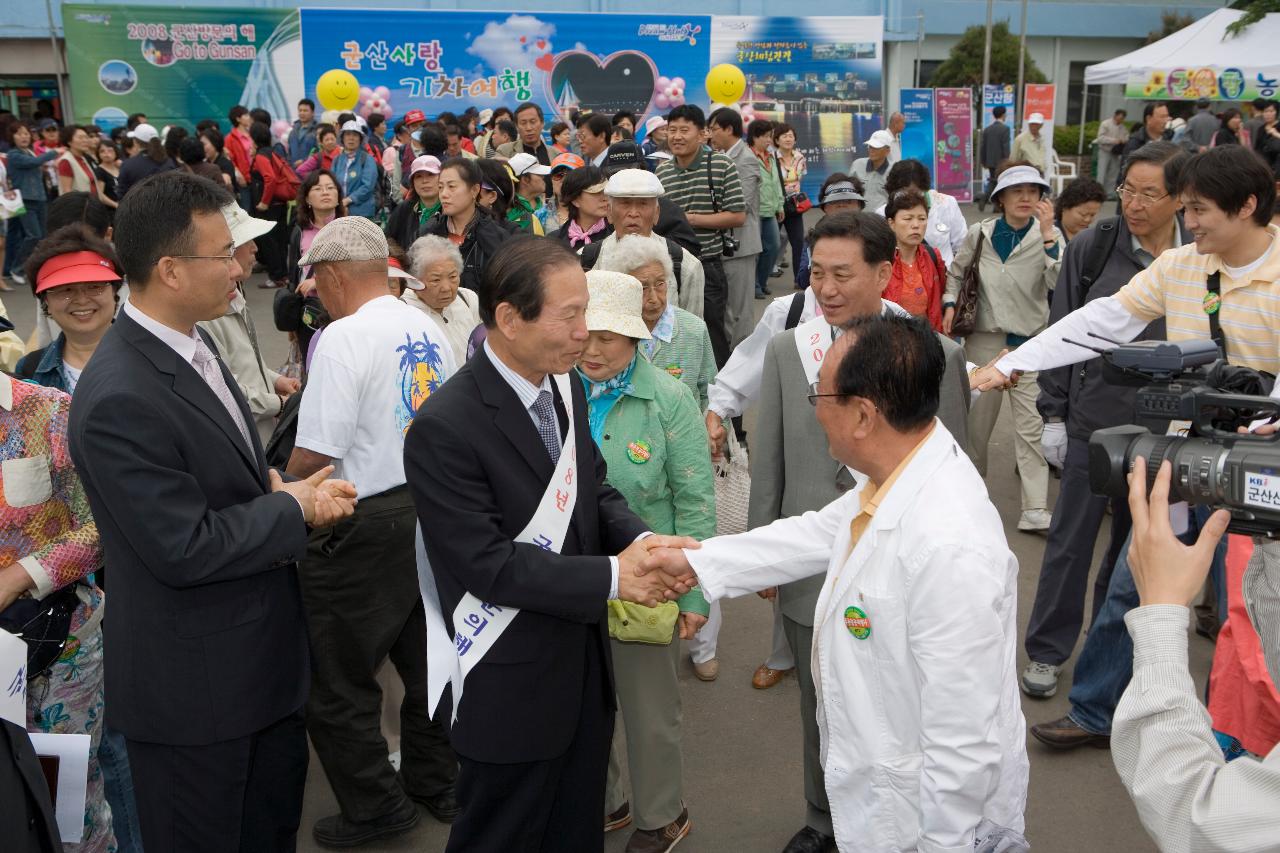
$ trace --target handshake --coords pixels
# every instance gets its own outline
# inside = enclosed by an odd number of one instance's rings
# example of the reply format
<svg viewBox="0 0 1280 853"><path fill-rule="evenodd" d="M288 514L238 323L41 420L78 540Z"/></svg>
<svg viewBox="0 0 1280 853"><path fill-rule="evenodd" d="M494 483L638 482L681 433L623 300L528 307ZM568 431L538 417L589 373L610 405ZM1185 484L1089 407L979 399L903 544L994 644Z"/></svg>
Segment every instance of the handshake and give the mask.
<svg viewBox="0 0 1280 853"><path fill-rule="evenodd" d="M638 539L618 555L619 565L618 594L619 599L651 607L674 600L690 591L698 582L682 548L699 548L698 541L688 537L654 534Z"/></svg>

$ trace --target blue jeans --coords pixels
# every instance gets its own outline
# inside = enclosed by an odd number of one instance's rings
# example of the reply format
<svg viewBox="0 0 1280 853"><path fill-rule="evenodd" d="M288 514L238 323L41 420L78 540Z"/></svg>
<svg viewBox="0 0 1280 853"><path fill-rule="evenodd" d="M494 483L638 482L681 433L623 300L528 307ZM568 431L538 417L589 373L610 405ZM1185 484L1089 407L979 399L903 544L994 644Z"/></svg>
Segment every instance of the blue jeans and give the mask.
<svg viewBox="0 0 1280 853"><path fill-rule="evenodd" d="M35 247L45 235L45 228L47 201L41 200L24 200L26 212L19 220L24 238L16 249L11 271L22 272L22 268L33 251Z"/></svg>
<svg viewBox="0 0 1280 853"><path fill-rule="evenodd" d="M106 798L111 808L112 826L117 844L118 853L143 853L142 839L126 745L124 736L107 725L103 730L98 753L99 765L103 775Z"/></svg>
<svg viewBox="0 0 1280 853"><path fill-rule="evenodd" d="M21 265L18 261L19 254L24 249L26 237L21 218L8 219L6 230L6 243L4 253L2 276L8 276L15 267L21 272Z"/></svg>
<svg viewBox="0 0 1280 853"><path fill-rule="evenodd" d="M777 259L781 245L780 238L779 224L776 217L761 217L760 222L762 245L762 250L757 257L755 291L757 295L765 293L774 264Z"/></svg>
<svg viewBox="0 0 1280 853"><path fill-rule="evenodd" d="M1130 533L1115 564L1105 601L1089 629L1086 641L1076 666L1069 698L1072 707L1068 715L1076 725L1093 734L1109 734L1115 709L1132 676L1133 662L1133 645L1124 622L1125 614L1139 605L1139 598L1128 561L1128 553L1132 537ZM1210 571L1218 597L1218 617L1225 622L1227 614L1225 564L1227 540L1224 535L1215 552ZM1190 513L1188 530L1178 538L1187 544L1193 543L1211 512L1208 507L1196 506Z"/></svg>

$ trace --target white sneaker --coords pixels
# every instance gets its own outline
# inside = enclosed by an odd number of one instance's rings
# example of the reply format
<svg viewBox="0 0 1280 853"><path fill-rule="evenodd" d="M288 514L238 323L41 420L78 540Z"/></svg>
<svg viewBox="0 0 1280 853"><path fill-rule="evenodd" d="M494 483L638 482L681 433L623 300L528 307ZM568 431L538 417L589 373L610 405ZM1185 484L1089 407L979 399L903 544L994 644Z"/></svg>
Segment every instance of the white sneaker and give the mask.
<svg viewBox="0 0 1280 853"><path fill-rule="evenodd" d="M1031 661L1025 669L1020 679L1020 685L1023 692L1034 698L1049 698L1056 694L1058 683L1058 677L1061 671L1061 666Z"/></svg>
<svg viewBox="0 0 1280 853"><path fill-rule="evenodd" d="M1052 520L1052 515L1049 511L1041 509L1022 511L1017 527L1018 530L1026 532L1048 531Z"/></svg>
<svg viewBox="0 0 1280 853"><path fill-rule="evenodd" d="M25 276L19 271L15 269L10 274L10 278L17 284L25 286L27 283Z"/></svg>

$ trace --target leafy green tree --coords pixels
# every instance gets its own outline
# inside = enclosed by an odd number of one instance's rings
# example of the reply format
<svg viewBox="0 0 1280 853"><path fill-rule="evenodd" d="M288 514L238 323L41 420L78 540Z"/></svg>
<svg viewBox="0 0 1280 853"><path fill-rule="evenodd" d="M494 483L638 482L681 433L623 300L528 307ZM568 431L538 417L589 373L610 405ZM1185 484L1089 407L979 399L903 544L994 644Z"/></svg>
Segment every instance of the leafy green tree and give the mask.
<svg viewBox="0 0 1280 853"><path fill-rule="evenodd" d="M952 49L948 58L938 67L929 84L936 87L967 86L982 86L985 25L975 25L967 29ZM1007 20L993 24L990 72L990 84L1012 84L1017 83L1019 38L1011 33ZM1028 53L1025 58L1024 81L1030 83L1042 83L1047 81Z"/></svg>
<svg viewBox="0 0 1280 853"><path fill-rule="evenodd" d="M1227 35L1237 35L1249 26L1262 20L1265 15L1271 13L1280 13L1280 0L1235 0L1230 5L1231 9L1242 10L1246 13L1239 19L1227 27Z"/></svg>
<svg viewBox="0 0 1280 853"><path fill-rule="evenodd" d="M1161 16L1161 29L1149 32L1145 44L1151 44L1161 40L1196 22L1196 16L1188 14L1184 15L1173 11L1165 10Z"/></svg>

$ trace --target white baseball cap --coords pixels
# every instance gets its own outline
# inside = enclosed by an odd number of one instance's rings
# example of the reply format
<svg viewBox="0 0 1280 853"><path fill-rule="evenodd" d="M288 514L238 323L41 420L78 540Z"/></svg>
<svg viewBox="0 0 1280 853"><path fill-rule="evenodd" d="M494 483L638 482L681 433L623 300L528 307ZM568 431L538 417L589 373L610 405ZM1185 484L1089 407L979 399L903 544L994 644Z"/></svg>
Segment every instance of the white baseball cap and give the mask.
<svg viewBox="0 0 1280 853"><path fill-rule="evenodd" d="M478 123L481 125L487 125L492 118L494 113L492 109L486 108L481 110L478 116Z"/></svg>
<svg viewBox="0 0 1280 853"><path fill-rule="evenodd" d="M513 155L508 161L508 165L517 178L526 174L539 175L548 175L551 171L549 166L541 164L534 155L524 152Z"/></svg>
<svg viewBox="0 0 1280 853"><path fill-rule="evenodd" d="M147 123L140 123L131 131L126 134L127 137L135 139L145 144L159 137L159 134L155 127Z"/></svg>
<svg viewBox="0 0 1280 853"><path fill-rule="evenodd" d="M355 119L349 120L342 125L340 133L344 134L348 132L353 132L361 134L363 136L365 133L365 127Z"/></svg>
<svg viewBox="0 0 1280 853"><path fill-rule="evenodd" d="M875 131L866 141L865 145L870 148L887 148L891 147L894 141L892 134L884 130Z"/></svg>
<svg viewBox="0 0 1280 853"><path fill-rule="evenodd" d="M1045 118L1040 112L1036 112L1029 115L1027 119L1028 124L1045 124Z"/></svg>

